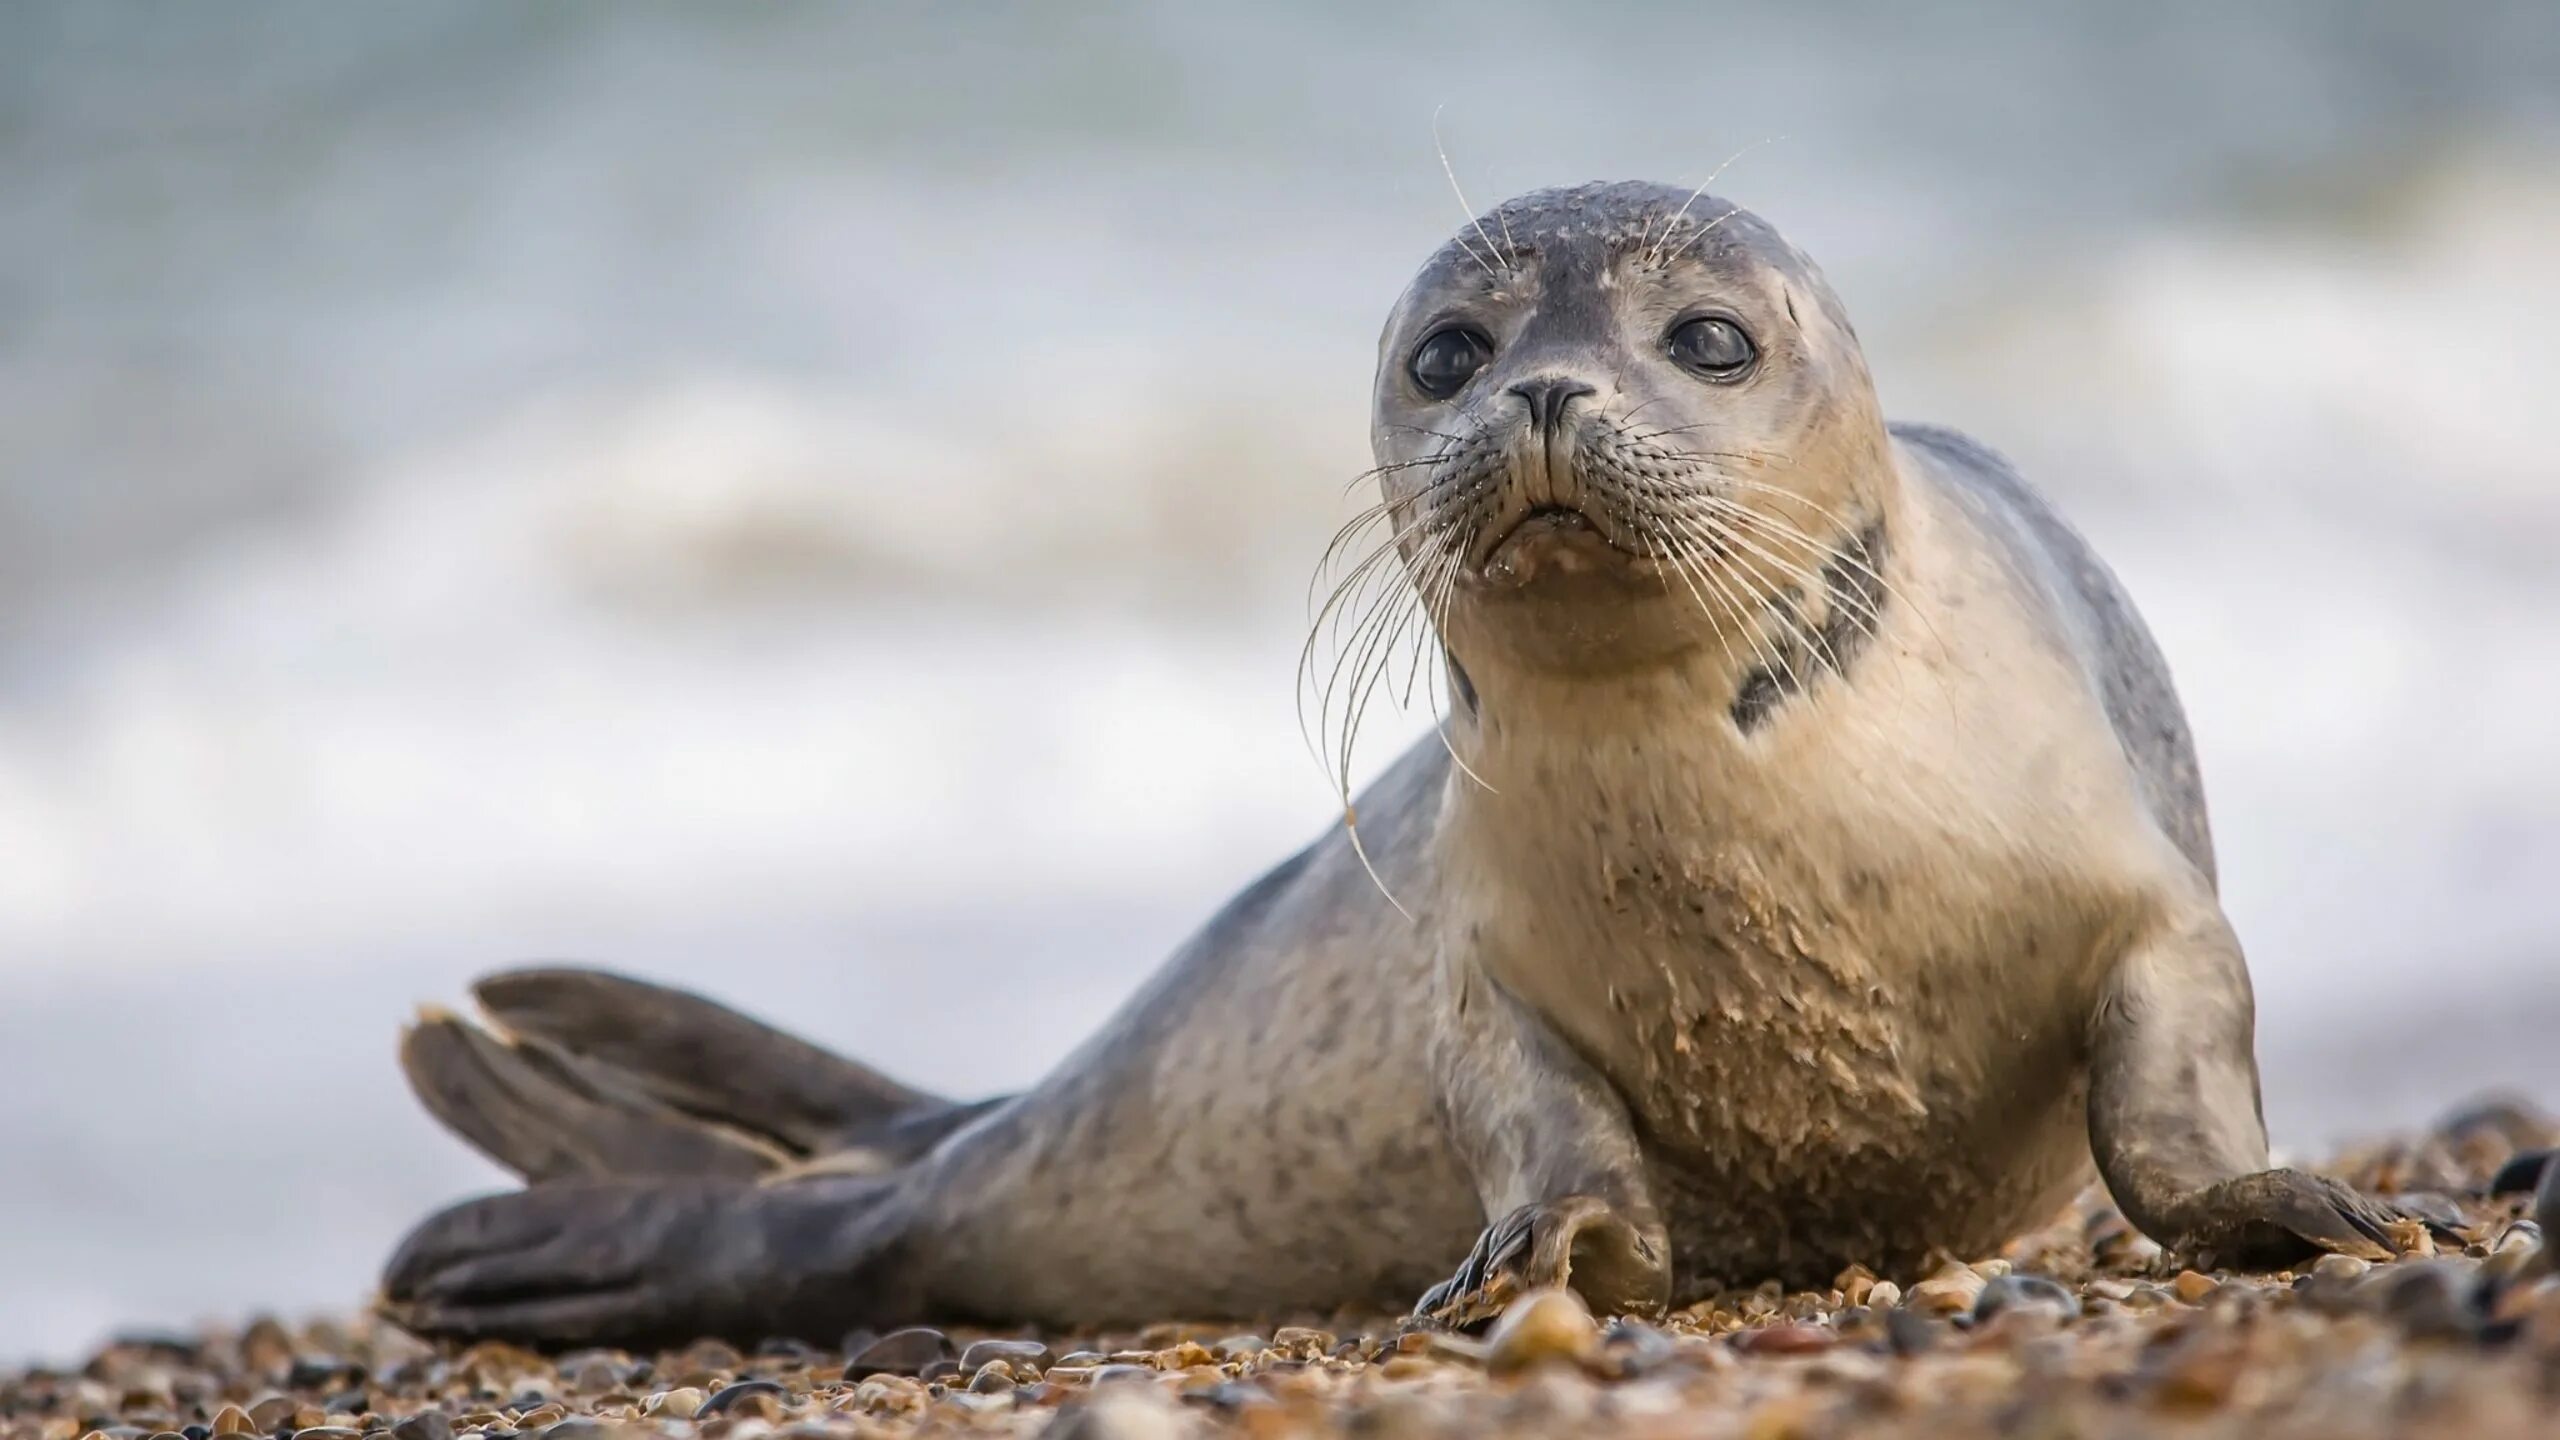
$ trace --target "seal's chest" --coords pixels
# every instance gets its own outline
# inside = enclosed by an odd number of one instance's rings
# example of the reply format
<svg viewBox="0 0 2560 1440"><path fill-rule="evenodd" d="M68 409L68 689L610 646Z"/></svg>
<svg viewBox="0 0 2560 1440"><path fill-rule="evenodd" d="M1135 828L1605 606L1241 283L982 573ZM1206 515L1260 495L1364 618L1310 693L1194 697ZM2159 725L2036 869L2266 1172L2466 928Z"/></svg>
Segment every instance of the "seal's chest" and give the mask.
<svg viewBox="0 0 2560 1440"><path fill-rule="evenodd" d="M1497 977L1556 1024L1605 1071L1649 1123L1707 1138L1738 1125L1768 1130L1771 1142L1799 1137L1806 1127L1852 1125L1861 1114L1907 1112L1918 1105L1892 986L1857 931L1828 919L1825 906L1789 894L1746 857L1703 855L1679 863L1645 858L1600 866L1597 887L1551 886L1502 935Z"/></svg>

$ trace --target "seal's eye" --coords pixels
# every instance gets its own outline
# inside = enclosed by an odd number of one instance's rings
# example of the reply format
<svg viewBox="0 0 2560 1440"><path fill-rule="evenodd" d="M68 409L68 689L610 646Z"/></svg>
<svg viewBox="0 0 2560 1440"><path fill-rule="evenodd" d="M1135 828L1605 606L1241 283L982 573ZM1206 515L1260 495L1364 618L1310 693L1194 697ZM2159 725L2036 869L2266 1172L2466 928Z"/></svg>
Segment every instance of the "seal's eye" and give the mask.
<svg viewBox="0 0 2560 1440"><path fill-rule="evenodd" d="M1753 363L1757 352L1748 336L1732 321L1719 317L1707 316L1690 319L1677 326L1668 336L1667 347L1671 358L1686 369L1709 379L1728 380L1736 378Z"/></svg>
<svg viewBox="0 0 2560 1440"><path fill-rule="evenodd" d="M1482 332L1464 327L1450 327L1435 332L1422 341L1411 357L1408 368L1412 380L1426 395L1443 400L1457 393L1492 360L1492 342Z"/></svg>

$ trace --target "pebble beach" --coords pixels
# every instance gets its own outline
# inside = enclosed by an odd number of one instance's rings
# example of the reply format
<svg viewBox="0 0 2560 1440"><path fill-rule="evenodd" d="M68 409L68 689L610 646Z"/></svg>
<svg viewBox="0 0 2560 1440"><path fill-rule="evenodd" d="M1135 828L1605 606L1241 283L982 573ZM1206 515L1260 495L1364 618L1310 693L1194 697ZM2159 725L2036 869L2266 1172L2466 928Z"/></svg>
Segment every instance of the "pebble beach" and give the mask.
<svg viewBox="0 0 2560 1440"><path fill-rule="evenodd" d="M2560 1182L2536 1198L2534 1152L2560 1142L2560 1124L2524 1106L2484 1103L2421 1133L2362 1146L2319 1166L2421 1217L2393 1231L2400 1258L2376 1263L2336 1255L2278 1274L2198 1272L2142 1237L2096 1192L1995 1256L1956 1257L1901 1283L1851 1268L1826 1292L1732 1291L1653 1319L1595 1316L1561 1290L1524 1293L1480 1336L1437 1331L1395 1316L1301 1316L1262 1326L1163 1324L1121 1334L1037 1335L919 1328L841 1336L829 1347L778 1338L746 1350L713 1341L655 1355L596 1349L546 1357L500 1343L435 1347L364 1316L295 1324L260 1317L236 1329L122 1335L76 1367L0 1374L0 1440L555 1440L972 1435L1157 1440L1190 1435L1899 1437L1904 1436L2560 1436L2560 1273L2543 1232L2560 1221Z"/></svg>

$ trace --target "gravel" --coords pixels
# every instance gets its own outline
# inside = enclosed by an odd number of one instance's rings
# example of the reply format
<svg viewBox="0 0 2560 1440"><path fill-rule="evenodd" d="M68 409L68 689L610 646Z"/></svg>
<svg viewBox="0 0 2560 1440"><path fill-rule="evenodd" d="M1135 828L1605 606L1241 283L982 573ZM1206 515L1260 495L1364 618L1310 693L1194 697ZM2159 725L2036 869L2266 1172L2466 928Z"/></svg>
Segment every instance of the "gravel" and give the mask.
<svg viewBox="0 0 2560 1440"><path fill-rule="evenodd" d="M134 1337L108 1345L77 1370L0 1373L0 1440L364 1440L555 1440L972 1435L1144 1440L1189 1436L1822 1436L2560 1436L2560 1283L2525 1194L2491 1194L2492 1180L2520 1146L2560 1139L2541 1118L2520 1110L2483 1124L2477 1110L2431 1134L2363 1147L2323 1168L2372 1192L2402 1198L2446 1228L2408 1227L2403 1258L2378 1265L2334 1256L2281 1274L2196 1273L2133 1232L2097 1192L1996 1256L1949 1257L1929 1273L1881 1279L1853 1268L1829 1291L1737 1290L1654 1320L1594 1317L1569 1293L1525 1294L1482 1338L1421 1329L1394 1317L1296 1317L1277 1327L1165 1324L1130 1333L1037 1336L915 1330L845 1337L833 1350L780 1340L746 1351L712 1341L652 1356L593 1350L544 1357L498 1343L439 1350L368 1319Z"/></svg>

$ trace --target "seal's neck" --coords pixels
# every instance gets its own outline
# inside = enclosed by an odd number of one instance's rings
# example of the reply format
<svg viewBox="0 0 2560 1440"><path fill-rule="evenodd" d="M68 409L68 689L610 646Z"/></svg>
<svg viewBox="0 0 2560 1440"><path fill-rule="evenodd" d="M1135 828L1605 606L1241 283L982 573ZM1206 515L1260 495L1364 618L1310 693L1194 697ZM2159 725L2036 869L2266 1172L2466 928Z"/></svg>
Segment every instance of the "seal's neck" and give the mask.
<svg viewBox="0 0 2560 1440"><path fill-rule="evenodd" d="M1719 614L1690 611L1696 638L1677 650L1639 665L1564 669L1519 663L1499 653L1452 656L1450 689L1455 701L1450 744L1460 764L1493 787L1593 783L1591 770L1623 758L1640 771L1648 751L1657 766L1676 747L1697 764L1742 763L1778 729L1801 722L1831 694L1853 688L1904 594L1891 578L1903 559L1898 546L1906 520L1897 490L1842 522L1822 539L1827 548L1794 565L1785 583L1754 590L1752 602Z"/></svg>

